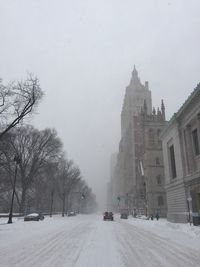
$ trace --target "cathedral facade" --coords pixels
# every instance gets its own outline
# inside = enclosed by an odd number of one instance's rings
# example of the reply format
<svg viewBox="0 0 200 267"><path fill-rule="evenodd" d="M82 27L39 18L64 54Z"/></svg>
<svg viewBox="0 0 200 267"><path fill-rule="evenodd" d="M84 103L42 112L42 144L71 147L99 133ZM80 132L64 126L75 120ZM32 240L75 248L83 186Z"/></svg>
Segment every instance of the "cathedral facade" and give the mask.
<svg viewBox="0 0 200 267"><path fill-rule="evenodd" d="M116 159L116 163L112 170L112 178L110 184L111 191L112 193L110 197L113 209L118 210L124 207L128 208L131 214L134 212L148 215L158 213L162 216L166 216L166 204L164 186L164 175L162 155L162 146L159 137L160 132L165 125L165 112L164 103L162 102L161 108L156 111L152 107L151 91L149 89L148 82L142 85L136 69L134 66L130 83L126 89L121 115L121 139L119 145L119 150Z"/></svg>

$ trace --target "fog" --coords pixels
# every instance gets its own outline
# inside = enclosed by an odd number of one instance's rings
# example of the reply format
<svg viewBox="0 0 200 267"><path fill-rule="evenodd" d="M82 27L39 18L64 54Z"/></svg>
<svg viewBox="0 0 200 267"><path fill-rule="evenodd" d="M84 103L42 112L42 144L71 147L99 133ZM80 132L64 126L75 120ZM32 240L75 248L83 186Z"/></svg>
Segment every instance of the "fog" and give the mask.
<svg viewBox="0 0 200 267"><path fill-rule="evenodd" d="M63 142L67 155L79 165L84 178L96 193L101 207L105 204L106 190L106 185L109 180L109 175L110 154L117 151L120 138L120 114L122 106L125 88L129 83L134 64L135 64L142 82L148 79L154 106L157 107L163 98L165 103L167 119L171 117L183 103L199 81L200 65L200 26L200 2L196 0L187 1L183 0L164 1L154 0L139 1L129 0L124 1L116 0L37 0L33 1L21 0L0 0L0 7L1 12L0 21L0 32L1 36L0 51L0 77L6 82L25 78L28 72L33 72L40 80L41 86L46 94L36 113L30 122L40 129L47 127L55 127Z"/></svg>

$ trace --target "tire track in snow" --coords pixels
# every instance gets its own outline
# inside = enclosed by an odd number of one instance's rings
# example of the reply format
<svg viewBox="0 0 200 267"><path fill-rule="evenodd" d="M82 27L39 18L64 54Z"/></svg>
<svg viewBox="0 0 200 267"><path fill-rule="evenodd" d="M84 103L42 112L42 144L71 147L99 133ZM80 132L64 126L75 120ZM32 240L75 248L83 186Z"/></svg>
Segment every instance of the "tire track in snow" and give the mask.
<svg viewBox="0 0 200 267"><path fill-rule="evenodd" d="M8 242L4 249L1 244L0 257L0 266L5 267L65 267L138 267L152 266L159 267L171 267L200 266L200 255L199 251L194 250L183 244L179 245L178 243L172 241L154 234L148 230L140 228L123 220L117 219L113 222L103 222L101 216L78 216L72 219L66 218L63 221L47 222L39 227L34 228L32 233L26 228L25 234L19 241L13 236L13 242ZM15 233L14 231L9 234Z"/></svg>
<svg viewBox="0 0 200 267"><path fill-rule="evenodd" d="M183 267L194 266L199 266L200 260L200 255L199 251L192 250L183 245L179 245L176 243L171 241L160 237L152 233L145 230L138 229L136 226L127 224L127 223L118 220L118 225L115 230L117 237L119 241L119 249L122 256L124 258L125 266L143 266L171 266L175 267L179 266Z"/></svg>
<svg viewBox="0 0 200 267"><path fill-rule="evenodd" d="M38 264L45 267L54 266L74 266L70 265L77 256L77 255L82 249L85 237L86 237L90 228L88 222L81 222L77 224L77 221L75 227L67 229L67 226L62 226L62 230L58 229L57 233L48 233L48 235L42 236L41 240L31 240L28 244L24 246L18 251L12 251L8 250L6 256L5 249L0 258L7 259L7 262L4 262L4 267L16 266L17 267L27 266L34 267L38 266Z"/></svg>
<svg viewBox="0 0 200 267"><path fill-rule="evenodd" d="M87 242L77 262L78 263L72 267L125 267L119 254L117 248L117 242L114 230L116 222L107 221L103 221L101 216L100 218L96 217L99 218L95 220L92 225L92 230L89 235Z"/></svg>

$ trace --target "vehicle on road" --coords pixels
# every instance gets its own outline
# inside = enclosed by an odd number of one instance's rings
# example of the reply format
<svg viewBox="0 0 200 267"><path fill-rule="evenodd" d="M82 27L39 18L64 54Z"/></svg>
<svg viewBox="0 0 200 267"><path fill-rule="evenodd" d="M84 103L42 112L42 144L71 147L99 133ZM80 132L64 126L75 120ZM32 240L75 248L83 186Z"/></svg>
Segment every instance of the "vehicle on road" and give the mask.
<svg viewBox="0 0 200 267"><path fill-rule="evenodd" d="M105 213L104 211L103 220L109 220L113 221L114 219L113 213L111 212L106 211Z"/></svg>
<svg viewBox="0 0 200 267"><path fill-rule="evenodd" d="M71 211L67 213L67 216L76 216L76 212L75 211Z"/></svg>
<svg viewBox="0 0 200 267"><path fill-rule="evenodd" d="M120 210L120 218L123 219L128 219L129 212L127 208L124 208Z"/></svg>
<svg viewBox="0 0 200 267"><path fill-rule="evenodd" d="M41 213L33 213L29 214L24 217L24 221L35 221L44 220L44 215Z"/></svg>
<svg viewBox="0 0 200 267"><path fill-rule="evenodd" d="M128 219L128 214L126 213L121 213L120 218L123 219Z"/></svg>

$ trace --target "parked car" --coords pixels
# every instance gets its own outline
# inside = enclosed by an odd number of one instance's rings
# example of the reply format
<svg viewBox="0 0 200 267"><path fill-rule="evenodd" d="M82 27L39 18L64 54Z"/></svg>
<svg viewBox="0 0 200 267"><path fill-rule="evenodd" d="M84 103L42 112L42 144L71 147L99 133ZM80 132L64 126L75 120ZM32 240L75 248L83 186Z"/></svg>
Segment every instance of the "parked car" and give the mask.
<svg viewBox="0 0 200 267"><path fill-rule="evenodd" d="M67 216L76 216L76 212L75 211L71 211L67 213Z"/></svg>
<svg viewBox="0 0 200 267"><path fill-rule="evenodd" d="M24 217L24 221L35 221L44 220L44 215L41 213L33 213L29 214Z"/></svg>
<svg viewBox="0 0 200 267"><path fill-rule="evenodd" d="M109 220L113 221L114 219L113 213L111 212L106 211L105 213L104 211L103 220Z"/></svg>

